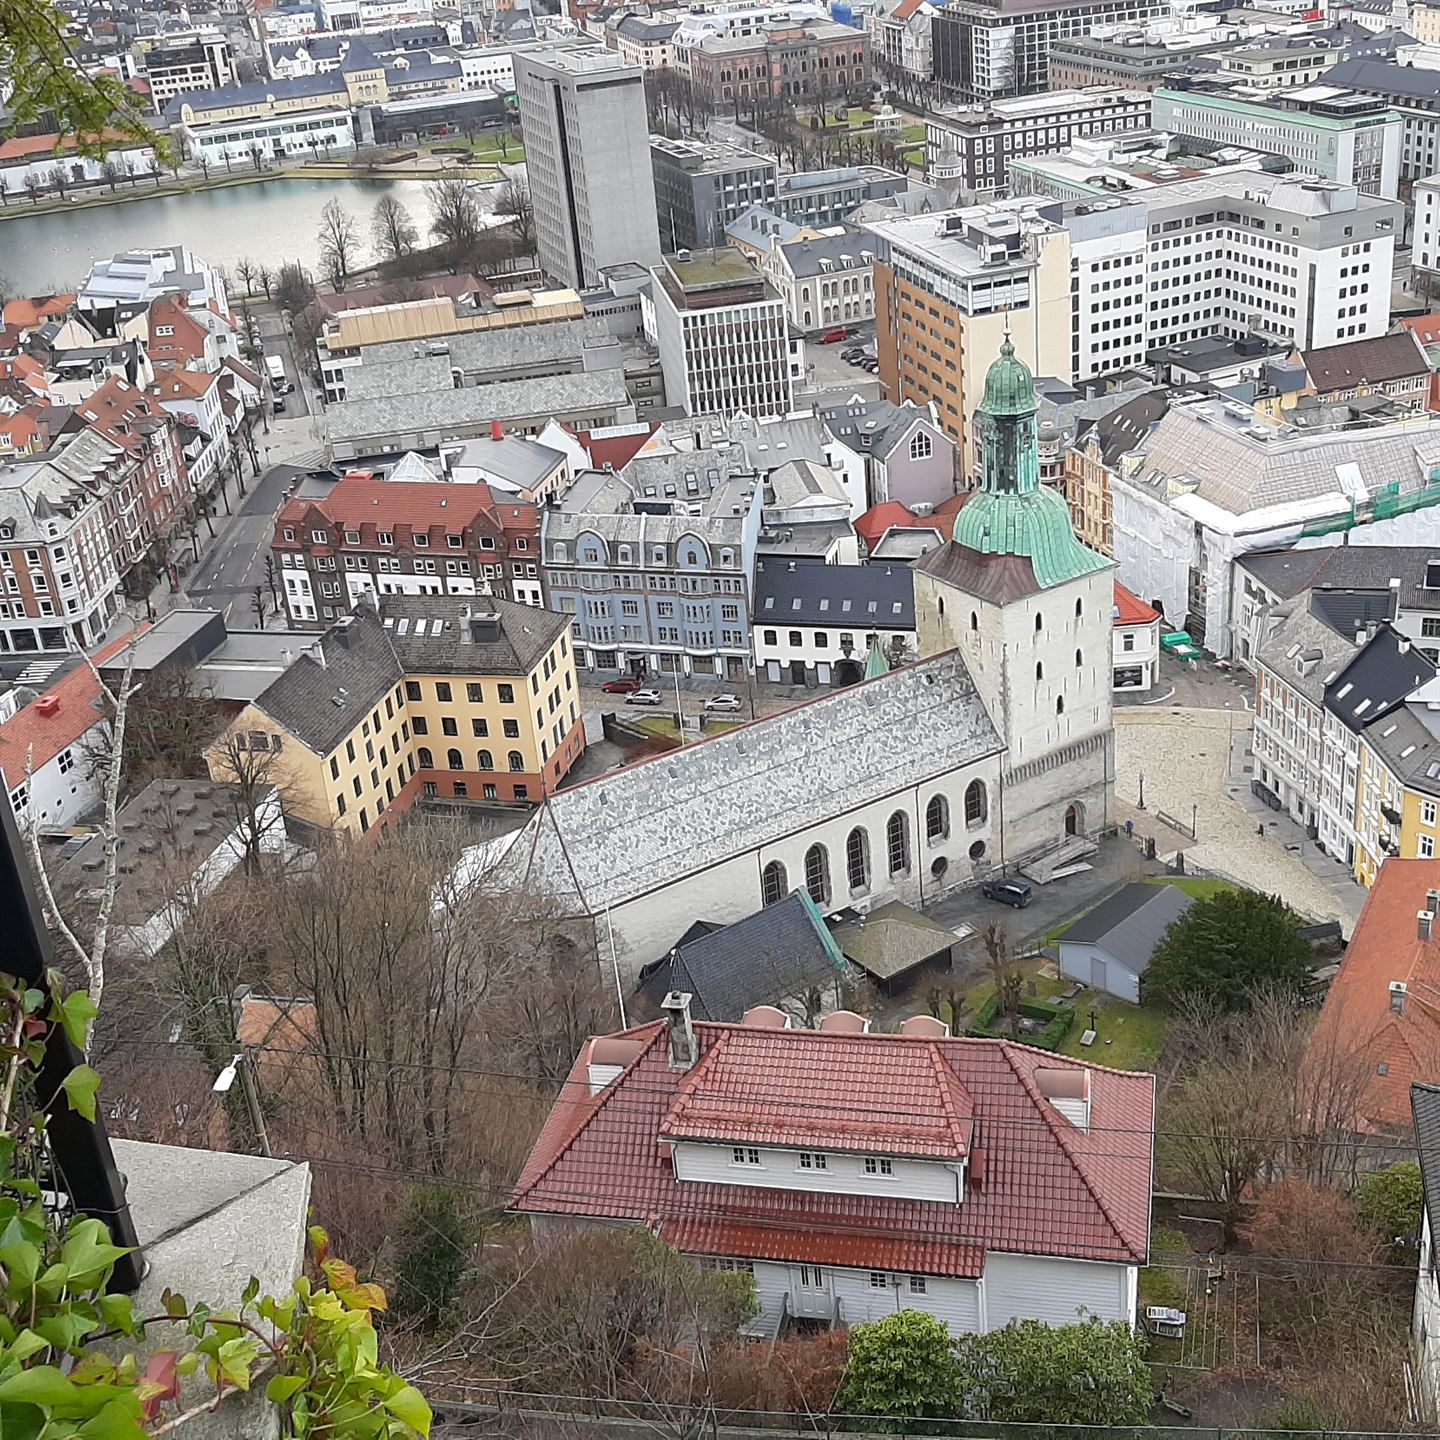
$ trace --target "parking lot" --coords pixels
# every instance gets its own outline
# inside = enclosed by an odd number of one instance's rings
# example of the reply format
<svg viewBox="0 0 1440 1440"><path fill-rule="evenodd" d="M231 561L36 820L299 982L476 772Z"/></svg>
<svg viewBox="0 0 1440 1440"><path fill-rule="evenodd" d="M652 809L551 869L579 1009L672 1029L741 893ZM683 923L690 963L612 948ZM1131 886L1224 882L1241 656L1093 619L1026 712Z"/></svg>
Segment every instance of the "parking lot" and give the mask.
<svg viewBox="0 0 1440 1440"><path fill-rule="evenodd" d="M867 398L877 398L880 392L878 378L840 358L843 352L862 348L873 356L875 352L875 325L873 321L853 324L847 327L855 332L852 338L837 343L820 343L820 331L807 337L806 348L807 374L810 389L817 392L843 390L848 393L858 393Z"/></svg>

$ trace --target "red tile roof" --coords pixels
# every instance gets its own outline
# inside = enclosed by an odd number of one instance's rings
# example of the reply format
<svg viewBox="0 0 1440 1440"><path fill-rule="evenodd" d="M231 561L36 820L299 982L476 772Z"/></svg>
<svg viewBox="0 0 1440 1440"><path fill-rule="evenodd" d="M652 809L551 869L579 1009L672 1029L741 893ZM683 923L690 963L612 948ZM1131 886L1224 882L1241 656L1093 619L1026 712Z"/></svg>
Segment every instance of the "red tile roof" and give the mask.
<svg viewBox="0 0 1440 1440"><path fill-rule="evenodd" d="M203 360L208 334L206 327L192 317L183 303L169 296L153 300L149 312L149 335L147 346L152 362L157 366L167 363L183 363ZM158 333L163 327L172 331L168 336Z"/></svg>
<svg viewBox="0 0 1440 1440"><path fill-rule="evenodd" d="M945 539L953 527L954 517L975 492L965 491L948 498L935 507L929 515L918 515L898 501L884 502L872 507L855 521L855 530L865 541L868 548L873 550L890 530L897 528L934 528Z"/></svg>
<svg viewBox="0 0 1440 1440"><path fill-rule="evenodd" d="M1116 613L1114 621L1115 626L1132 626L1152 623L1160 618L1160 613L1142 600L1126 587L1117 581L1114 585L1114 602Z"/></svg>
<svg viewBox="0 0 1440 1440"><path fill-rule="evenodd" d="M498 506L488 485L394 481L372 478L370 472L353 472L340 480L323 499L292 498L277 515L276 527L309 525L307 517L317 516L340 528L361 531L362 543L375 544L374 531L405 532L458 532L482 520L493 530L538 535L539 509L533 505L508 502Z"/></svg>
<svg viewBox="0 0 1440 1440"><path fill-rule="evenodd" d="M1440 311L1423 316L1404 318L1399 322L1403 327L1415 334L1422 344L1433 344L1440 340Z"/></svg>
<svg viewBox="0 0 1440 1440"><path fill-rule="evenodd" d="M164 412L153 406L143 391L125 381L122 377L113 375L76 408L75 413L92 428L133 457L141 455L147 447L146 437L170 422Z"/></svg>
<svg viewBox="0 0 1440 1440"><path fill-rule="evenodd" d="M74 292L29 298L22 297L10 300L4 306L3 317L6 324L27 328L33 327L45 320L65 313L76 300Z"/></svg>
<svg viewBox="0 0 1440 1440"><path fill-rule="evenodd" d="M589 454L593 465L597 468L603 468L607 463L617 470L623 469L651 439L660 427L659 422L645 422L645 429L636 429L633 433L607 435L584 431L576 431L576 437Z"/></svg>
<svg viewBox="0 0 1440 1440"><path fill-rule="evenodd" d="M78 142L75 136L52 133L11 138L0 143L0 164L30 159L50 154L57 154L75 150ZM106 129L102 138L111 145L123 148L135 148L142 144L118 130Z"/></svg>
<svg viewBox="0 0 1440 1440"><path fill-rule="evenodd" d="M1418 911L1427 908L1426 891L1440 888L1440 859L1390 859L1385 860L1371 889L1337 974L1328 992L1307 1051L1307 1063L1315 1073L1336 1064L1365 1071L1364 1088L1356 1103L1359 1131L1407 1131L1411 1125L1410 1084L1440 1079L1440 924L1429 941L1419 938ZM1392 1006L1391 982L1403 982L1408 991L1398 1012Z"/></svg>
<svg viewBox="0 0 1440 1440"><path fill-rule="evenodd" d="M0 726L0 771L11 790L25 779L28 754L32 771L37 773L65 749L77 743L92 728L101 722L102 715L97 703L101 695L100 683L90 666L82 663ZM91 657L98 667L122 652L132 638L128 633ZM137 635L150 627L142 624ZM55 701L53 709L47 702Z"/></svg>
<svg viewBox="0 0 1440 1440"><path fill-rule="evenodd" d="M581 1053L526 1165L511 1204L519 1212L579 1215L637 1221L653 1227L671 1244L692 1252L970 1276L981 1274L986 1250L1056 1255L1126 1264L1143 1263L1148 1246L1154 1077L1106 1070L1001 1041L846 1035L702 1023L694 1026L702 1058L688 1073L671 1070L664 1021L624 1032L639 1052L618 1079L593 1098L588 1092L587 1052ZM961 1206L880 1195L841 1194L676 1180L664 1136L681 1134L760 1144L950 1156L968 1152L971 1186ZM1089 1073L1092 1125L1087 1134L1064 1120L1041 1094L1036 1072L1060 1068Z"/></svg>

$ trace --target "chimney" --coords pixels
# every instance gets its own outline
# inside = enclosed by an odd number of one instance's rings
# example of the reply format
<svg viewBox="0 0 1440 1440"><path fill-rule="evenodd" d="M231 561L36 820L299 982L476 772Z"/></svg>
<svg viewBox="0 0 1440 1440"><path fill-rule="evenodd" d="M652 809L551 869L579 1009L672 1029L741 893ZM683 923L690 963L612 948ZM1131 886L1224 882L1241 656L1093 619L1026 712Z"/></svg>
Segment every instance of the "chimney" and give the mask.
<svg viewBox="0 0 1440 1440"><path fill-rule="evenodd" d="M1391 1011L1397 1014L1403 1014L1405 1000L1409 989L1404 981L1393 981L1389 983L1390 1005Z"/></svg>
<svg viewBox="0 0 1440 1440"><path fill-rule="evenodd" d="M1426 909L1433 913L1440 913L1440 888L1429 888L1426 893L1426 899L1425 903Z"/></svg>
<svg viewBox="0 0 1440 1440"><path fill-rule="evenodd" d="M1435 911L1431 909L1419 910L1417 917L1417 938L1422 941L1429 941L1432 937L1435 915Z"/></svg>
<svg viewBox="0 0 1440 1440"><path fill-rule="evenodd" d="M695 1037L691 1020L690 1009L692 997L688 992L670 991L659 1007L665 1017L669 1034L669 1062L672 1069L687 1070L693 1067L698 1057Z"/></svg>
<svg viewBox="0 0 1440 1440"><path fill-rule="evenodd" d="M503 440L505 434L502 423L497 419L492 421L491 428L491 439L495 441Z"/></svg>

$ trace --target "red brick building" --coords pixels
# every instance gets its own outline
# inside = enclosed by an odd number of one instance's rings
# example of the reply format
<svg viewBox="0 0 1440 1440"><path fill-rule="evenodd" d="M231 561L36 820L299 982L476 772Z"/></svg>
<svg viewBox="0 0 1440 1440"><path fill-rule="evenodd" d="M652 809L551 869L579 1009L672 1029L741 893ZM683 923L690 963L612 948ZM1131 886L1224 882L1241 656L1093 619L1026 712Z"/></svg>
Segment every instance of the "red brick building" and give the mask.
<svg viewBox="0 0 1440 1440"><path fill-rule="evenodd" d="M871 80L869 37L862 31L831 21L814 21L804 24L772 24L754 36L707 39L687 53L694 90L716 104L769 97L796 100L836 101L869 87Z"/></svg>
<svg viewBox="0 0 1440 1440"><path fill-rule="evenodd" d="M349 611L362 594L494 595L539 607L543 602L539 565L540 510L536 505L499 498L485 484L382 480L363 470L346 476L322 498L293 497L277 515L272 546L284 588L286 611L293 625L321 628Z"/></svg>
<svg viewBox="0 0 1440 1440"><path fill-rule="evenodd" d="M114 376L76 408L66 428L68 434L87 428L111 442L120 452L96 481L115 565L123 580L148 555L154 569L164 561L162 542L186 515L192 491L175 421L146 392Z"/></svg>

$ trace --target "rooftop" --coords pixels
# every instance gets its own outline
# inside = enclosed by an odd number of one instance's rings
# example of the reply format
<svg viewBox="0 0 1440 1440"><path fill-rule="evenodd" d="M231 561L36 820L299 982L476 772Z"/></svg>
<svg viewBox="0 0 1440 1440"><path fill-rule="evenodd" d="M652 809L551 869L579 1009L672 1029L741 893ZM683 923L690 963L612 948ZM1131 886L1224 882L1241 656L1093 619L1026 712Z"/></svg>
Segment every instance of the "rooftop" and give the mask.
<svg viewBox="0 0 1440 1440"><path fill-rule="evenodd" d="M1322 395L1334 391L1430 375L1430 366L1416 337L1408 328L1396 333L1303 352L1303 361L1316 390Z"/></svg>
<svg viewBox="0 0 1440 1440"><path fill-rule="evenodd" d="M510 854L525 875L545 893L581 898L591 913L650 892L667 877L695 873L723 860L961 765L1001 751L1001 743L962 659L953 650L900 669L580 785L551 796Z"/></svg>
<svg viewBox="0 0 1440 1440"><path fill-rule="evenodd" d="M693 1253L977 1278L991 1249L1143 1264L1148 1248L1153 1078L1088 1066L1001 1041L845 1034L697 1023L698 1063L689 1071L670 1068L663 1022L623 1032L628 1062L620 1076L592 1097L587 1085L588 1049L578 1060L521 1176L512 1204L517 1211L644 1221L670 1245ZM964 1205L678 1180L658 1139L663 1136L716 1143L725 1137L784 1147L810 1145L969 1161L970 1187ZM1040 1091L1056 1072L1089 1090L1096 1126L1088 1132L1069 1124Z"/></svg>
<svg viewBox="0 0 1440 1440"><path fill-rule="evenodd" d="M1183 917L1193 903L1193 898L1174 885L1154 885L1138 882L1126 885L1074 922L1060 937L1060 944L1087 944L1103 949L1137 975L1146 972L1152 953L1171 925Z"/></svg>
<svg viewBox="0 0 1440 1440"><path fill-rule="evenodd" d="M857 654L869 630L914 630L913 570L902 564L831 565L811 560L756 560L752 611L755 625L783 626L789 624L857 630Z"/></svg>
<svg viewBox="0 0 1440 1440"><path fill-rule="evenodd" d="M1360 1123L1354 1128L1382 1133L1404 1131L1410 1120L1410 1085L1440 1072L1440 925L1432 939L1420 937L1417 912L1434 908L1426 896L1440 887L1440 860L1387 859L1381 865L1320 1014L1307 1051L1307 1065L1317 1067L1364 1062L1366 1077L1356 1103Z"/></svg>
<svg viewBox="0 0 1440 1440"><path fill-rule="evenodd" d="M569 616L493 596L475 596L473 602L458 604L456 597L394 594L381 597L380 612L384 629L406 674L528 675L569 628Z"/></svg>

